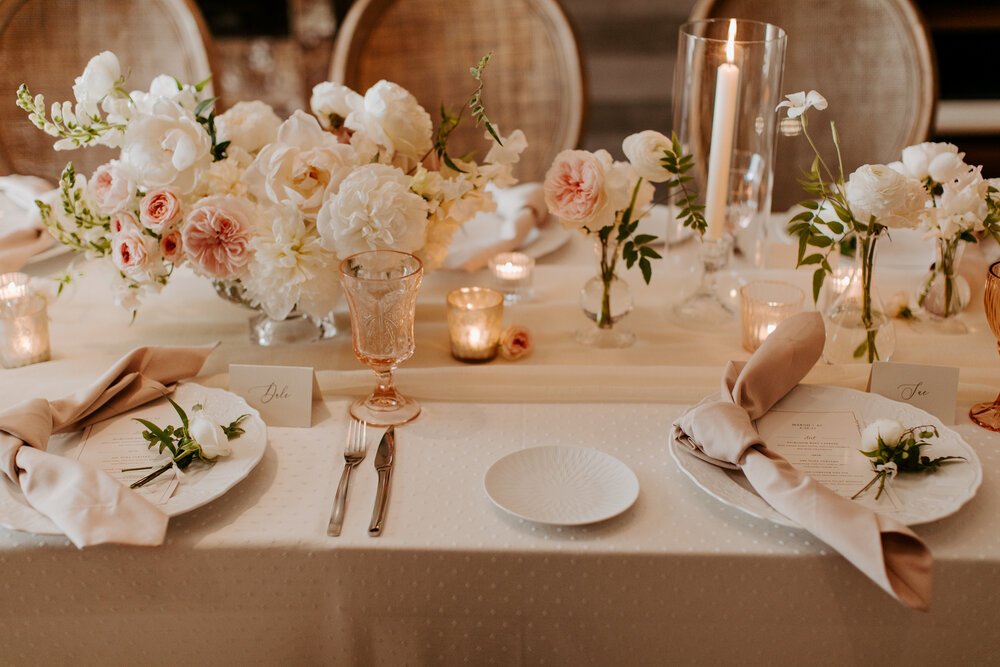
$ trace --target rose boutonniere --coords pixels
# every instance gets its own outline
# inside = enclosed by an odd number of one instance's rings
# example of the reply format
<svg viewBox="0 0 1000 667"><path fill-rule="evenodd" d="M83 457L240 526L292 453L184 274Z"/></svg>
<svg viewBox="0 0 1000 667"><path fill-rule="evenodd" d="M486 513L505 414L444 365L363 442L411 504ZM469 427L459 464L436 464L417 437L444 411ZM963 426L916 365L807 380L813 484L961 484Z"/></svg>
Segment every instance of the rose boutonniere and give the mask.
<svg viewBox="0 0 1000 667"><path fill-rule="evenodd" d="M184 409L170 398L166 397L177 413L181 421L181 427L176 427L172 425L162 428L145 419L138 418L134 419L147 428L142 434L149 448L158 447L158 453L163 454L165 450L170 452L171 460L147 476L130 485L134 489L147 484L174 466L179 470L184 470L192 463L198 460L209 463L221 456L228 456L231 452L229 441L237 438L245 432L240 425L250 414L242 414L227 426L223 426L203 415L203 408L199 403L193 406L194 416L189 418Z"/></svg>

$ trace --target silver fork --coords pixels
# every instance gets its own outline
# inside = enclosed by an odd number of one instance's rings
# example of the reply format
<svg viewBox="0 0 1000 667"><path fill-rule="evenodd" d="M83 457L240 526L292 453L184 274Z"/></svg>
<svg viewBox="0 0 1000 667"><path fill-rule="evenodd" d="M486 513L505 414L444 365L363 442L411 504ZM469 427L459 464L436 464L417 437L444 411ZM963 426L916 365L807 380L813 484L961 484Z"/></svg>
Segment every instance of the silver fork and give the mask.
<svg viewBox="0 0 1000 667"><path fill-rule="evenodd" d="M366 422L352 418L349 428L344 453L345 464L337 490L333 509L327 530L328 536L340 536L345 512L346 499L351 471L364 460L366 453Z"/></svg>

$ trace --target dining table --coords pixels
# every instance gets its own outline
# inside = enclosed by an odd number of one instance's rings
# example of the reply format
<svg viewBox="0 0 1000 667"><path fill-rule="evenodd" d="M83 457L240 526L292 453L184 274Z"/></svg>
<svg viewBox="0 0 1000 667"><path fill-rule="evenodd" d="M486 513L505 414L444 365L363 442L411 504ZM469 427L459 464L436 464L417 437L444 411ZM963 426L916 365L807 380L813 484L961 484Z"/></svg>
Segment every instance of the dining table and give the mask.
<svg viewBox="0 0 1000 667"><path fill-rule="evenodd" d="M316 379L309 427L267 426L267 447L257 467L218 499L170 519L164 543L156 548L105 544L78 549L67 538L0 527L0 665L227 664L367 665L990 664L1000 650L1000 435L971 423L968 409L1000 391L1000 354L984 315L981 284L973 284L972 304L958 318L966 332L945 332L926 320L896 320L894 361L959 368L953 428L977 454L983 481L974 496L952 515L912 527L934 556L934 589L930 612L908 610L873 584L834 550L805 530L759 518L710 496L681 470L669 452L671 424L689 408L719 389L724 366L751 356L741 345L739 316L712 331L693 327L676 316L672 306L698 283L696 237L661 246L648 286L637 270L620 272L630 285L636 306L617 326L632 329L637 341L623 349L597 349L579 344L573 333L590 323L579 306L580 289L598 267L591 238L553 228L554 243L536 260L531 297L505 307L504 324L521 324L531 333L532 351L523 359L464 364L450 355L445 296L460 286L492 286L490 271L437 270L425 274L416 306L415 353L395 372L398 389L423 404L418 419L395 428L396 447L389 506L380 537L366 530L376 492L375 446L382 429L369 436L368 457L354 470L342 533L332 538L325 532L344 461L350 402L371 390L375 376L354 356L347 306L335 311L336 334L314 342L261 346L248 339L249 310L220 298L210 281L181 266L160 293L146 297L136 315L112 303L106 264L59 255L26 267L36 277L66 270L75 277L49 305L52 360L0 372L0 409L37 396L56 399L90 383L126 352L141 345L217 345L193 383L228 390L231 363L311 367ZM635 473L639 490L634 503L615 517L582 525L554 525L518 517L495 504L483 488L487 470L506 455L541 446L561 446L608 453ZM737 257L719 277L723 294L761 277L794 283L810 294L811 270L795 268L795 247L775 234L758 264ZM803 382L866 391L871 365L818 362ZM927 264L881 266L876 277L883 296L914 288Z"/></svg>

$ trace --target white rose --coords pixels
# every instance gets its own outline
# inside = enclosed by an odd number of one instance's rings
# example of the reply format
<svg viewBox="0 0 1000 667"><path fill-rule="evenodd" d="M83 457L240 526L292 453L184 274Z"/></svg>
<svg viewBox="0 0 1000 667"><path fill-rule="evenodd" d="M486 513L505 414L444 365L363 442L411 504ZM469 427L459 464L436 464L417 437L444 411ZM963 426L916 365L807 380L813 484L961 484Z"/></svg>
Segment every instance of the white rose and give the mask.
<svg viewBox="0 0 1000 667"><path fill-rule="evenodd" d="M623 151L628 160L639 175L650 182L658 183L668 181L672 175L662 166L661 162L664 152L671 149L671 141L661 133L651 130L647 130L626 137L622 145Z"/></svg>
<svg viewBox="0 0 1000 667"><path fill-rule="evenodd" d="M920 221L928 196L920 182L897 172L885 165L864 165L851 174L846 185L846 196L858 221L866 225L871 216L875 216L879 223L888 227L915 227Z"/></svg>
<svg viewBox="0 0 1000 667"><path fill-rule="evenodd" d="M275 140L282 122L271 106L261 101L241 102L215 118L218 142L229 141L232 146L239 147L250 153L254 153Z"/></svg>
<svg viewBox="0 0 1000 667"><path fill-rule="evenodd" d="M428 203L409 189L410 180L400 169L387 165L372 163L358 168L342 182L338 192L327 199L318 215L317 226L323 239L323 247L335 250L341 259L358 252L375 249L390 249L413 253L423 246L427 224Z"/></svg>
<svg viewBox="0 0 1000 667"><path fill-rule="evenodd" d="M430 116L412 94L397 84L382 80L375 84L365 93L362 107L352 111L345 121L345 126L356 133L362 134L385 150L389 158L398 153L418 161L431 149L433 124Z"/></svg>
<svg viewBox="0 0 1000 667"><path fill-rule="evenodd" d="M335 192L341 181L353 170L357 157L350 145L340 144L334 136L323 131L314 117L298 110L279 127L277 141L264 147L244 175L244 180L252 193L261 199L283 206L293 206L308 215L316 215L329 189Z"/></svg>
<svg viewBox="0 0 1000 667"><path fill-rule="evenodd" d="M327 130L340 128L350 113L356 109L361 110L364 105L364 100L360 94L341 84L327 81L314 86L310 100L310 108L312 112L319 120L322 127Z"/></svg>
<svg viewBox="0 0 1000 667"><path fill-rule="evenodd" d="M133 118L125 134L121 155L121 162L144 186L152 188L173 185L184 193L191 191L200 172L211 164L211 143L208 135L197 121L178 105L161 98L153 106L151 114L140 114Z"/></svg>
<svg viewBox="0 0 1000 667"><path fill-rule="evenodd" d="M86 66L81 76L76 78L73 88L73 92L77 101L88 114L93 115L97 113L99 103L119 84L122 77L120 64L115 54L109 51L105 51L92 58Z"/></svg>
<svg viewBox="0 0 1000 667"><path fill-rule="evenodd" d="M196 414L189 421L188 433L200 446L205 457L210 459L214 459L219 456L227 456L232 452L228 439L222 426L207 418L202 415Z"/></svg>
<svg viewBox="0 0 1000 667"><path fill-rule="evenodd" d="M885 444L891 446L897 444L904 430L903 426L897 420L887 419L879 419L865 427L861 435L861 449L865 451L870 451L878 447L878 438L880 437Z"/></svg>
<svg viewBox="0 0 1000 667"><path fill-rule="evenodd" d="M632 195L639 177L639 175L628 162L614 162L606 169L605 180L605 187L609 209L613 215L626 209L632 201ZM642 213L652 200L654 190L652 184L647 181L640 186L635 199L632 220Z"/></svg>
<svg viewBox="0 0 1000 667"><path fill-rule="evenodd" d="M120 168L117 161L113 160L96 169L87 183L90 197L101 214L108 215L117 210L124 208L134 200L136 196L137 185L135 181L127 171Z"/></svg>
<svg viewBox="0 0 1000 667"><path fill-rule="evenodd" d="M902 151L902 163L905 169L905 174L922 181L929 176L929 167L932 161L938 156L949 153L958 153L958 148L954 144L939 142L926 142L908 147Z"/></svg>

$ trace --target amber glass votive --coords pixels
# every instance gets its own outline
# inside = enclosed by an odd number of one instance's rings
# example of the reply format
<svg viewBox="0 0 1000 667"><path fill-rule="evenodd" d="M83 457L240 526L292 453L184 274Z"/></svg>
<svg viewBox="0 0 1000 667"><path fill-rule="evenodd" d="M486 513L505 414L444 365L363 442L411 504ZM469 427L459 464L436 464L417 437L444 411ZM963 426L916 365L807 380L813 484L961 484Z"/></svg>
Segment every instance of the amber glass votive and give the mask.
<svg viewBox="0 0 1000 667"><path fill-rule="evenodd" d="M801 311L805 293L796 286L778 281L754 281L740 289L741 316L741 345L749 352L755 352L771 332L784 320Z"/></svg>
<svg viewBox="0 0 1000 667"><path fill-rule="evenodd" d="M496 288L504 295L504 303L508 305L529 299L533 296L533 273L535 262L533 258L523 253L515 252L504 252L493 256L488 263Z"/></svg>
<svg viewBox="0 0 1000 667"><path fill-rule="evenodd" d="M42 297L30 295L0 299L0 365L6 368L15 368L51 359L46 301Z"/></svg>
<svg viewBox="0 0 1000 667"><path fill-rule="evenodd" d="M491 360L496 356L502 321L504 296L496 290L477 287L465 287L450 292L447 297L447 316L451 353L457 360L469 362L479 362Z"/></svg>

